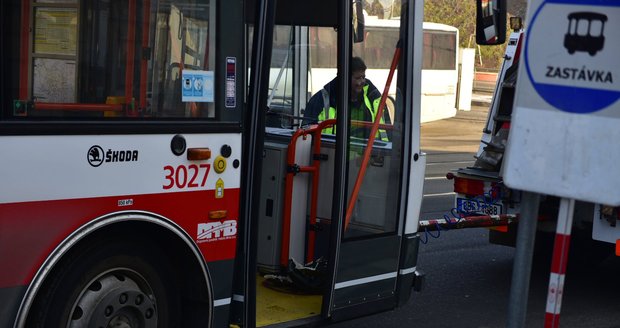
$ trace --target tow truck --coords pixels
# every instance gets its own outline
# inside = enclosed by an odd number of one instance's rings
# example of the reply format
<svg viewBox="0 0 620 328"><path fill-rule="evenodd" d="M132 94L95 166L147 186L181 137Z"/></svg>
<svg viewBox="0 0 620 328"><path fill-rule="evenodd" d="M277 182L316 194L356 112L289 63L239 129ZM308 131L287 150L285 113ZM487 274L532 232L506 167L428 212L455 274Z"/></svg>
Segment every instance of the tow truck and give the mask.
<svg viewBox="0 0 620 328"><path fill-rule="evenodd" d="M498 76L487 118L482 132L480 144L475 156L474 166L461 168L447 173L446 177L453 181L453 190L455 194L454 207L458 215L448 227L455 227L454 223L461 221L477 221L477 224L468 224L468 226L491 226L489 233L489 243L515 247L517 240L517 229L522 203L522 192L505 186L503 179L503 161L511 126L511 117L517 88L518 70L526 34L520 17L511 17L510 24L512 31L508 39L503 62L498 72ZM570 248L570 263L598 263L613 253L614 247L610 247L609 243L616 244L616 255L620 255L617 241L620 237L620 230L617 223L620 218L618 208L581 201L576 201L572 233L573 242L579 245ZM551 254L560 201L559 197L540 195L537 227L535 257L547 262ZM498 221L499 216L504 219Z"/></svg>

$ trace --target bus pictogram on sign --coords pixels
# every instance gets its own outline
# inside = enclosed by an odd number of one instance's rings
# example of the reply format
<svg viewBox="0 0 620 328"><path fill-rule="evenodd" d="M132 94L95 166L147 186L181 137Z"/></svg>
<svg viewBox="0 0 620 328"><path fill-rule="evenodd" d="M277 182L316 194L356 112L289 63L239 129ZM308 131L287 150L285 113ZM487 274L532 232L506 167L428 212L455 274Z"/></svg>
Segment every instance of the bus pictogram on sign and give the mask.
<svg viewBox="0 0 620 328"><path fill-rule="evenodd" d="M593 56L599 51L603 49L605 41L604 33L604 27L607 20L607 16L603 14L591 12L574 12L568 15L569 24L567 32L564 39L564 46L570 54L574 54L577 51L583 51Z"/></svg>

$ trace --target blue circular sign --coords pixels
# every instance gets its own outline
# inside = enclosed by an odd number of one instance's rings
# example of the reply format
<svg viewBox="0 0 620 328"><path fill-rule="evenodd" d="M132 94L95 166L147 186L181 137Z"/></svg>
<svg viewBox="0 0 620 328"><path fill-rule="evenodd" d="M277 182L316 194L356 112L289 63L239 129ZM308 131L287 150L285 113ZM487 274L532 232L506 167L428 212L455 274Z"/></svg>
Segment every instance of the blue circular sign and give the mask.
<svg viewBox="0 0 620 328"><path fill-rule="evenodd" d="M569 0L549 0L543 2L534 14L526 36L525 55L525 63L528 76L536 92L550 105L562 111L583 114L597 112L610 106L620 98L618 85L620 76L614 75L613 67L619 65L605 59L614 54L603 53L605 42L616 42L614 32L606 28L607 19L605 4L599 1ZM560 5L549 8L549 4ZM592 7L593 3L602 6ZM603 63L610 63L607 67ZM563 43L564 47L558 45Z"/></svg>

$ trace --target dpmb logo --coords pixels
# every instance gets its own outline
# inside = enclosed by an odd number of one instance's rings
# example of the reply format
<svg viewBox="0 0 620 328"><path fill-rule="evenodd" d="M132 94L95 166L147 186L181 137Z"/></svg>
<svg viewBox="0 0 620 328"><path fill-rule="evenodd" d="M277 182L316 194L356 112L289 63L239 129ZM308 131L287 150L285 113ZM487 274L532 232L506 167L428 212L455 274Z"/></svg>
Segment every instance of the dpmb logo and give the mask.
<svg viewBox="0 0 620 328"><path fill-rule="evenodd" d="M620 1L562 0L545 0L535 11L526 36L525 65L529 79L537 93L550 105L564 112L585 114L597 112L608 108L616 103L620 97L620 67L617 63L620 52Z"/></svg>
<svg viewBox="0 0 620 328"><path fill-rule="evenodd" d="M237 233L237 224L236 220L226 220L221 222L219 221L198 224L197 231L197 242L201 243L206 242L211 242L224 240L231 239L235 238Z"/></svg>

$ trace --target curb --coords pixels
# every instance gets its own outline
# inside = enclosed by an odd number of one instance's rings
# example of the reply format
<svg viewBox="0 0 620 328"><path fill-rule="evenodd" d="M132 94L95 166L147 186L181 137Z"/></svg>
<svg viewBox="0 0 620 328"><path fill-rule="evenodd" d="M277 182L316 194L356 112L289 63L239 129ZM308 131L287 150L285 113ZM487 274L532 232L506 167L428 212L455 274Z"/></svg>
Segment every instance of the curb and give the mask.
<svg viewBox="0 0 620 328"><path fill-rule="evenodd" d="M473 106L477 106L488 107L492 104L493 97L493 93L479 92L473 92L472 95L471 105Z"/></svg>
<svg viewBox="0 0 620 328"><path fill-rule="evenodd" d="M492 101L482 100L472 100L471 103L472 106L474 106L489 107L491 105Z"/></svg>

